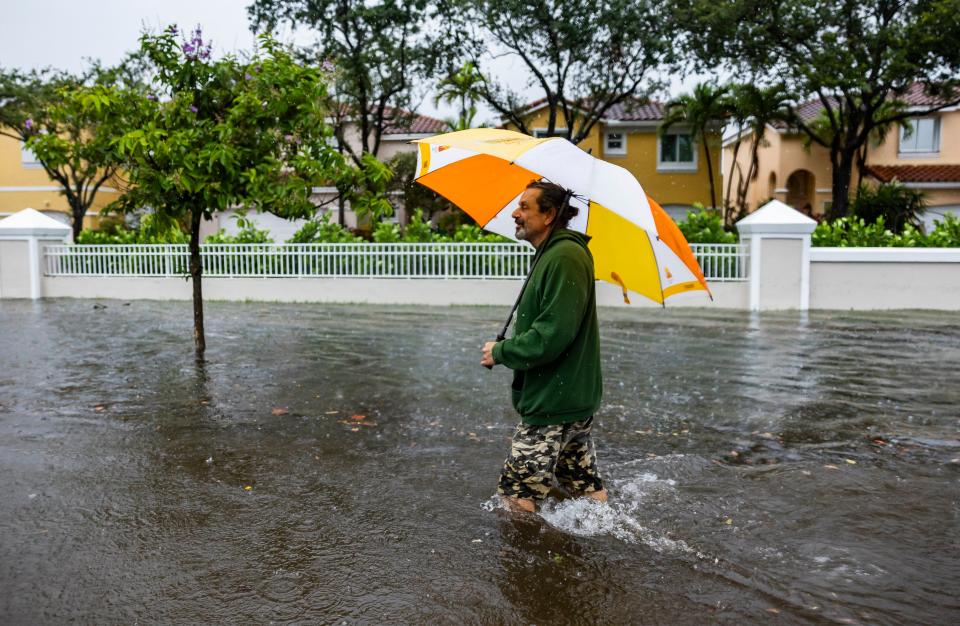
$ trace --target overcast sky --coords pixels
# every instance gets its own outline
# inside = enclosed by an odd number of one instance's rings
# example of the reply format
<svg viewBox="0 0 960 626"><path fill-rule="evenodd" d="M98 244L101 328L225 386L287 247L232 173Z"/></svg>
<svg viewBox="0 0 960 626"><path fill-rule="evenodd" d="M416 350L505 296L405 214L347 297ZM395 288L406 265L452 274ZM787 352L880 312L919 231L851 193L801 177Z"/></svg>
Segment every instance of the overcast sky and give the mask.
<svg viewBox="0 0 960 626"><path fill-rule="evenodd" d="M191 29L198 24L202 25L205 39L213 41L215 55L254 48L255 36L250 32L246 9L251 0L6 0L0 19L0 67L27 69L49 67L79 72L85 65L84 58L96 58L108 65L118 62L126 52L137 48L139 35L146 29L156 32L175 22L181 29ZM513 87L522 87L524 74L512 60L504 59L497 63L497 69ZM419 109L422 113L441 117L454 115L452 110L434 107L430 98L426 98ZM689 86L693 81L674 81L674 92ZM305 43L309 37L300 35L299 43Z"/></svg>

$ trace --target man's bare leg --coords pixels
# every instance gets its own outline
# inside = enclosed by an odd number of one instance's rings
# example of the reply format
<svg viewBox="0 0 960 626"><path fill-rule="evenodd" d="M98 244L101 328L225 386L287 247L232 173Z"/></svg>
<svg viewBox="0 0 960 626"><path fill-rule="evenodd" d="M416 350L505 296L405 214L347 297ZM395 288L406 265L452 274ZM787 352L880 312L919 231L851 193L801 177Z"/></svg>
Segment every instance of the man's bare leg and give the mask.
<svg viewBox="0 0 960 626"><path fill-rule="evenodd" d="M597 501L602 503L606 503L608 499L608 494L606 489L601 489L601 490L589 492L584 493L583 496Z"/></svg>
<svg viewBox="0 0 960 626"><path fill-rule="evenodd" d="M536 510L536 506L533 499L515 497L513 496L501 496L501 500L511 511L518 512L523 512L534 513Z"/></svg>

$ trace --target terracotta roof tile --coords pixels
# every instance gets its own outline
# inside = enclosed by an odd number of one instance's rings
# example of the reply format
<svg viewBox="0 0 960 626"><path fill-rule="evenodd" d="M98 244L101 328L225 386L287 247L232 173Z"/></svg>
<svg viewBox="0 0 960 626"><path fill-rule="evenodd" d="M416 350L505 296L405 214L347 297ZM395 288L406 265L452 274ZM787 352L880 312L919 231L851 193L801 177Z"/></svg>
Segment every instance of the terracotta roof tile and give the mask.
<svg viewBox="0 0 960 626"><path fill-rule="evenodd" d="M632 99L612 106L602 118L609 121L659 121L664 118L665 104L659 101ZM530 111L546 103L546 98L541 98L524 105L523 110Z"/></svg>
<svg viewBox="0 0 960 626"><path fill-rule="evenodd" d="M657 101L653 101L643 102L634 100L615 105L609 109L604 117L609 120L624 121L661 121L664 117L665 107L664 103Z"/></svg>
<svg viewBox="0 0 960 626"><path fill-rule="evenodd" d="M397 134L436 134L447 130L447 123L442 120L419 114L412 114L404 112L403 123L396 125L387 126L384 130L384 135Z"/></svg>
<svg viewBox="0 0 960 626"><path fill-rule="evenodd" d="M889 182L895 178L902 183L945 182L960 182L960 164L954 165L870 165L865 168L865 173L882 182Z"/></svg>
<svg viewBox="0 0 960 626"><path fill-rule="evenodd" d="M945 98L941 96L932 96L927 94L922 83L914 82L903 94L899 94L899 98L911 106L927 107L931 106L935 106L943 103L945 99L954 99L956 98Z"/></svg>
<svg viewBox="0 0 960 626"><path fill-rule="evenodd" d="M903 101L910 107L929 107L945 103L945 100L954 100L960 97L960 93L955 94L953 98L945 98L941 96L932 96L927 94L922 83L916 82L910 85L906 91L901 94L891 94L891 100L895 97ZM802 103L797 107L797 112L801 120L808 123L814 120L824 108L818 97ZM787 123L777 122L773 125L779 129L787 128Z"/></svg>

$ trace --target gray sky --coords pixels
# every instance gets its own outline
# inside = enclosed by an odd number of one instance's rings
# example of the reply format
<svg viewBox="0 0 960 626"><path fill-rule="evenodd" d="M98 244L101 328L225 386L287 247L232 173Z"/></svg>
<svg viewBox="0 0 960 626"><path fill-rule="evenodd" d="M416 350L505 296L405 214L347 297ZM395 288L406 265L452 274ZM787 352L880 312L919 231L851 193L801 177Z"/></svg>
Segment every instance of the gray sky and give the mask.
<svg viewBox="0 0 960 626"><path fill-rule="evenodd" d="M85 65L84 58L96 58L108 65L118 62L126 52L137 48L139 35L146 29L156 32L173 23L185 30L202 24L205 39L213 42L215 55L254 48L255 36L250 32L246 11L249 0L5 0L0 27L0 67L27 69L49 67L79 72ZM518 64L509 59L501 59L496 68L507 78L506 82L517 88L524 84L523 73ZM425 98L419 109L422 113L441 117L454 115L451 110L435 107L430 98ZM687 88L695 81L674 81L673 93ZM297 41L304 44L310 37L301 35ZM481 112L481 119L491 118Z"/></svg>

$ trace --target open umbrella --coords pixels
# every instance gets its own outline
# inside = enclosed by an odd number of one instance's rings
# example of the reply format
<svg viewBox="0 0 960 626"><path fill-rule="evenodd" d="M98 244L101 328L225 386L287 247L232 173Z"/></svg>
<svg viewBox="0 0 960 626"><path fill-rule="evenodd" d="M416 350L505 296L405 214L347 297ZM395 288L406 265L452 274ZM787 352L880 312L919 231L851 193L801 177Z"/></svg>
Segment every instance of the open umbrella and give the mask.
<svg viewBox="0 0 960 626"><path fill-rule="evenodd" d="M591 235L589 248L593 256L597 278L620 286L628 303L627 290L633 291L662 304L672 297L698 291L710 294L703 274L685 238L664 210L644 192L637 179L625 169L593 157L564 138L535 138L509 130L480 128L443 134L416 141L419 145L416 181L445 197L462 209L486 230L514 239L515 227L511 216L528 182L542 178L571 190L575 194L570 203L580 209L567 228Z"/></svg>

